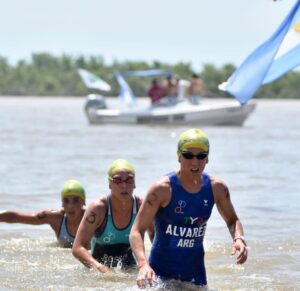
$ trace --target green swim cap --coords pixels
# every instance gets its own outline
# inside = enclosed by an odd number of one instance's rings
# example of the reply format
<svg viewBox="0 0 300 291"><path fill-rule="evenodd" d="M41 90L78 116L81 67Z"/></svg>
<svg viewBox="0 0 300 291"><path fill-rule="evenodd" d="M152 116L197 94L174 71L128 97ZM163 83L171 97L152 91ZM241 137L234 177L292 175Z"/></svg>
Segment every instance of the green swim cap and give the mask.
<svg viewBox="0 0 300 291"><path fill-rule="evenodd" d="M197 148L199 148L207 152L209 152L209 141L207 136L204 132L199 129L195 128L186 131L181 134L178 141L178 152L180 152L192 147Z"/></svg>
<svg viewBox="0 0 300 291"><path fill-rule="evenodd" d="M81 183L76 180L72 179L73 180L69 180L65 183L61 192L61 197L62 199L69 196L75 196L81 198L84 202L84 204L86 200L85 191Z"/></svg>
<svg viewBox="0 0 300 291"><path fill-rule="evenodd" d="M111 164L108 170L108 177L111 178L114 176L117 171L122 170L126 170L134 175L135 175L135 171L132 165L127 161L123 159L117 159Z"/></svg>

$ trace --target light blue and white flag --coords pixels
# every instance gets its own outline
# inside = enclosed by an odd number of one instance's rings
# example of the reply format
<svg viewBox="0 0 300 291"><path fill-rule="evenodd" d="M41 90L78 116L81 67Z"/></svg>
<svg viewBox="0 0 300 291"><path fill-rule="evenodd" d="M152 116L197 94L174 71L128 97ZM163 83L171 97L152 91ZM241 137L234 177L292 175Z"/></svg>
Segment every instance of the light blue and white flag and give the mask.
<svg viewBox="0 0 300 291"><path fill-rule="evenodd" d="M227 81L219 86L219 89L226 91L235 97L241 104L245 104L250 99L251 99L261 84L267 84L277 79L300 64L300 0L298 0L287 16L274 34L265 42L253 51Z"/></svg>
<svg viewBox="0 0 300 291"><path fill-rule="evenodd" d="M78 69L78 72L82 80L86 86L88 88L93 89L97 89L103 91L109 91L111 90L111 86L106 82L97 76L91 73L86 70L82 69Z"/></svg>

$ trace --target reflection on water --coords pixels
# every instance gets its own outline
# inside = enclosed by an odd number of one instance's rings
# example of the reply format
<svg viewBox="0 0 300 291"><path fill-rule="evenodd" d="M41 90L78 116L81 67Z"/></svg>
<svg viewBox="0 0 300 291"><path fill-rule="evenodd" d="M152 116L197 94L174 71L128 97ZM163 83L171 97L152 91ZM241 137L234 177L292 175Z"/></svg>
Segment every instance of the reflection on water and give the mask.
<svg viewBox="0 0 300 291"><path fill-rule="evenodd" d="M300 187L298 182L300 158L298 151L300 147L300 101L259 101L257 109L243 127L211 127L203 128L210 137L211 150L207 172L220 177L228 184L235 207L244 225L249 249L249 260L244 266L235 265L235 258L231 256L231 239L225 225L215 209L208 225L205 241L207 274L210 290L300 290L300 268L299 197ZM0 98L0 186L1 208L26 211L60 207L59 191L65 180L72 178L80 180L86 188L88 203L109 191L107 186L106 171L110 163L117 158L126 158L135 165L137 176L137 187L134 194L143 196L151 183L161 175L177 168L176 149L177 136L187 127L135 126L89 126L83 112L84 100L68 98L62 99L47 98L43 100L36 98ZM17 290L138 290L135 283L137 270L125 272L116 267L113 274L102 274L88 269L72 256L70 250L58 248L52 230L47 226L13 225L0 223L0 289ZM172 282L159 284L151 290L190 290L191 286ZM149 252L150 244L148 240L146 250Z"/></svg>

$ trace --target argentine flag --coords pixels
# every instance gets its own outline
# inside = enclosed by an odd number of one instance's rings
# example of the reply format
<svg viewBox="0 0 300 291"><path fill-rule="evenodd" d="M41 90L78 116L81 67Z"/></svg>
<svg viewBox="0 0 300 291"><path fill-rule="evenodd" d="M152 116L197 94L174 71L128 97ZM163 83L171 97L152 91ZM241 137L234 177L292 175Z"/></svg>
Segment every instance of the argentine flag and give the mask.
<svg viewBox="0 0 300 291"><path fill-rule="evenodd" d="M232 95L243 105L250 99L251 99L261 84L267 84L277 79L300 64L300 0L298 0L282 23L269 40L268 40L253 51L227 81L219 85L219 89L226 91Z"/></svg>

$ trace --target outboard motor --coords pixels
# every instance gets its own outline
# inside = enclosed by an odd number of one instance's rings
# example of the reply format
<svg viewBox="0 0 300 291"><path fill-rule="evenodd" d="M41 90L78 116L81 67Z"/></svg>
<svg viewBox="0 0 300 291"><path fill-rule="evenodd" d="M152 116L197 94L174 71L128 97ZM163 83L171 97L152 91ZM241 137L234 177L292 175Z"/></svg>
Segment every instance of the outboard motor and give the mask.
<svg viewBox="0 0 300 291"><path fill-rule="evenodd" d="M107 107L105 97L101 95L94 94L90 94L86 97L85 109L86 113L89 109L93 108L94 109L106 109Z"/></svg>

